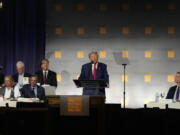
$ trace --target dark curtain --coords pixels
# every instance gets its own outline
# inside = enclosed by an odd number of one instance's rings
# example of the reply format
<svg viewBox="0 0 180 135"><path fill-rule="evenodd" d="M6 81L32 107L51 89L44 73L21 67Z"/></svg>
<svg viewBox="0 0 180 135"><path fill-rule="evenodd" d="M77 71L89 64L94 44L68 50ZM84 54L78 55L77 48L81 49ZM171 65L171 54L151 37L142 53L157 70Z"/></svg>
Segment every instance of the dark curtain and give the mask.
<svg viewBox="0 0 180 135"><path fill-rule="evenodd" d="M43 59L45 55L45 41L46 7L46 0L4 0L3 8L1 9L0 10L0 66L2 65L4 69L3 70L2 72L6 74L14 74L16 71L16 62L20 60L24 62L25 64L25 68L26 72L33 74L40 68L40 63L41 59Z"/></svg>

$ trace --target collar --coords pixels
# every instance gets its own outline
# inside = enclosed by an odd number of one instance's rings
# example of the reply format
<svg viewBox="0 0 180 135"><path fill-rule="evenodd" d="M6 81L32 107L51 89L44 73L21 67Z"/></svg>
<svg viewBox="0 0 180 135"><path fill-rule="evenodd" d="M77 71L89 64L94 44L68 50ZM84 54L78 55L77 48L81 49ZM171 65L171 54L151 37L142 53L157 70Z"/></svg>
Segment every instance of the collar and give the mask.
<svg viewBox="0 0 180 135"><path fill-rule="evenodd" d="M38 85L34 86L35 87L31 86L31 88L35 88L36 90L37 86Z"/></svg>
<svg viewBox="0 0 180 135"><path fill-rule="evenodd" d="M6 87L5 86L5 90L10 91L14 88L12 88L10 90Z"/></svg>
<svg viewBox="0 0 180 135"><path fill-rule="evenodd" d="M24 73L20 74L17 75L21 76L24 76Z"/></svg>
<svg viewBox="0 0 180 135"><path fill-rule="evenodd" d="M96 64L97 66L99 62L97 62ZM90 63L93 65L94 65L94 63Z"/></svg>
<svg viewBox="0 0 180 135"><path fill-rule="evenodd" d="M43 74L44 72L48 73L49 70L45 70L47 71L43 70Z"/></svg>

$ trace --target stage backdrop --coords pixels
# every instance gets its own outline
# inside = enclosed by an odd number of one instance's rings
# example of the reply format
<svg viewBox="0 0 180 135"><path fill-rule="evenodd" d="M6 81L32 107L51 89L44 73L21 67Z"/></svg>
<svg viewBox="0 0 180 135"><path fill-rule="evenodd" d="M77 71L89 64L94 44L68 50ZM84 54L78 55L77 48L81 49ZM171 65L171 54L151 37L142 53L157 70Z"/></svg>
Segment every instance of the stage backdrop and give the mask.
<svg viewBox="0 0 180 135"><path fill-rule="evenodd" d="M47 7L48 5L47 13L46 58L48 58L50 62L50 68L57 72L58 86L57 94L81 94L81 89L77 89L74 85L72 80L78 78L82 65L88 62L88 53L92 51L98 51L100 56L99 61L107 64L110 78L110 88L106 89L107 103L122 103L123 99L123 70L122 63L127 63L126 80L127 98L126 102L129 107L142 107L144 103L154 100L156 92L167 92L170 86L174 85L174 76L177 71L180 71L180 21L180 5L178 1L172 0L157 1L157 0L121 0L117 1L109 0L48 0Z"/></svg>
<svg viewBox="0 0 180 135"><path fill-rule="evenodd" d="M0 10L0 66L4 66L3 72L6 74L14 74L16 71L16 62L20 60L24 62L26 67L26 71L32 74L36 72L40 67L40 62L42 58L43 60L45 53L45 37L46 5L46 1L44 0L3 0L3 6Z"/></svg>

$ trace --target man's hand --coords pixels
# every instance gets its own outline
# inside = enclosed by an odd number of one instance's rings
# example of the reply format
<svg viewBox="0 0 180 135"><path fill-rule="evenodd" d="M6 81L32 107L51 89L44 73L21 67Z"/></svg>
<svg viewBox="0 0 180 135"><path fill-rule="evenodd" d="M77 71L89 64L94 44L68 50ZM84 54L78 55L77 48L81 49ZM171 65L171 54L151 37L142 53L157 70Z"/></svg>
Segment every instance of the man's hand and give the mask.
<svg viewBox="0 0 180 135"><path fill-rule="evenodd" d="M108 89L110 87L108 83L107 86Z"/></svg>

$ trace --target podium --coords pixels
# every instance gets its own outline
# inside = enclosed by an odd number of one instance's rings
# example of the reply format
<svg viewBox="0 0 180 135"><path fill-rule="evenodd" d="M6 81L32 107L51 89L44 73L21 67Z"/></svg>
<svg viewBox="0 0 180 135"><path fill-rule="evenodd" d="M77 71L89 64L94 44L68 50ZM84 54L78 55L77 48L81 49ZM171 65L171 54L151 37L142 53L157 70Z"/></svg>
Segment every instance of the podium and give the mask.
<svg viewBox="0 0 180 135"><path fill-rule="evenodd" d="M101 89L107 87L107 85L105 81L106 80L73 80L76 86L78 87L82 87L88 89L95 89L93 88L97 89Z"/></svg>
<svg viewBox="0 0 180 135"><path fill-rule="evenodd" d="M48 85L42 85L42 86L45 90L45 95L48 96L52 95L56 95L56 87Z"/></svg>

